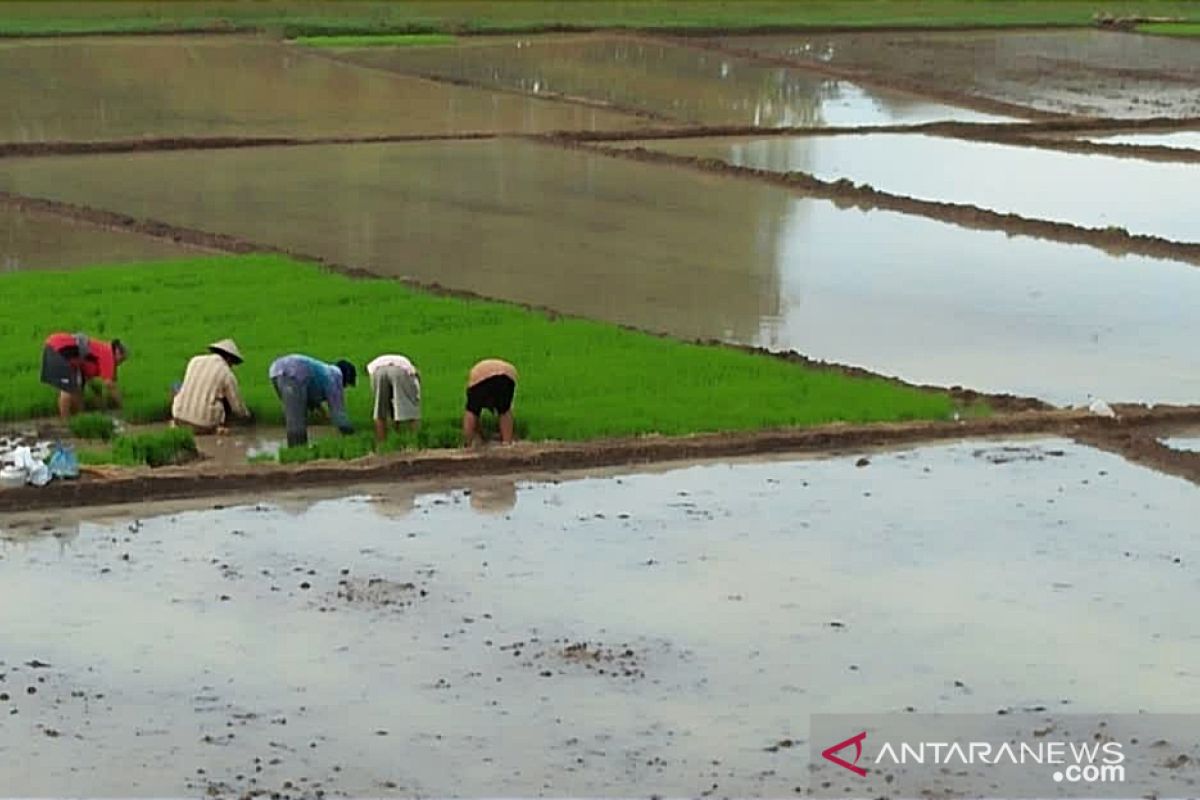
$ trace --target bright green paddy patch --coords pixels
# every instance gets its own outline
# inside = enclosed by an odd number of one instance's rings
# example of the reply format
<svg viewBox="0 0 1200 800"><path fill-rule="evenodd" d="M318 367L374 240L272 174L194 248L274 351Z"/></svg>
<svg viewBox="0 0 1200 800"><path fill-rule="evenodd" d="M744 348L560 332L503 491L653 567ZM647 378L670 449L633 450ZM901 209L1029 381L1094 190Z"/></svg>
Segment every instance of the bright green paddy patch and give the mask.
<svg viewBox="0 0 1200 800"><path fill-rule="evenodd" d="M453 45L459 38L450 34L424 34L346 35L332 35L302 36L290 41L303 46L337 48L354 48L384 46L398 47L409 46Z"/></svg>
<svg viewBox="0 0 1200 800"><path fill-rule="evenodd" d="M1192 37L1200 36L1200 22L1173 23L1166 22L1162 23L1147 23L1136 26L1135 30L1142 33L1161 35Z"/></svg>
<svg viewBox="0 0 1200 800"><path fill-rule="evenodd" d="M811 425L836 421L862 422L949 418L957 409L948 394L789 363L770 356L682 342L582 319L552 317L503 303L441 296L411 289L386 279L354 279L275 255L209 258L58 272L0 274L6 310L0 321L0 420L53 415L56 392L38 382L44 336L54 331L83 331L96 338L121 338L133 353L120 370L124 418L135 423L168 418L171 385L181 379L187 360L218 338L235 337L247 361L236 370L246 399L260 423L282 423L282 410L266 374L272 359L296 351L329 361L345 357L359 365L362 380L346 394L352 421L365 433L371 424L371 394L362 364L382 352L406 353L422 371L423 425L413 443L397 442L396 447L458 444L467 370L478 359L499 355L513 362L521 373L515 409L523 436L537 440L577 440L655 433L670 435Z"/></svg>
<svg viewBox="0 0 1200 800"><path fill-rule="evenodd" d="M53 36L57 35L203 31L256 31L286 36L433 33L522 32L616 28L661 30L793 28L797 27L1091 25L1096 14L1193 17L1195 0L738 0L420 0L344 0L320 3L306 0L206 1L194 0L152 1L6 0L0 3L0 36Z"/></svg>

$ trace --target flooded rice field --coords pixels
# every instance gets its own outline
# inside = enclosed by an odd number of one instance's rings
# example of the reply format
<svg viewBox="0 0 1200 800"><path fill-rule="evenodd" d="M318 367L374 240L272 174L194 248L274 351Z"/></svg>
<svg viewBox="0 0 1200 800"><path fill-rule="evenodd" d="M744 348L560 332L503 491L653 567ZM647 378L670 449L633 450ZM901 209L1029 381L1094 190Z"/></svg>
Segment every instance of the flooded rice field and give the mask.
<svg viewBox="0 0 1200 800"><path fill-rule="evenodd" d="M1200 510L1194 486L1064 441L984 441L828 460L700 465L651 474L520 482L491 481L449 488L365 487L340 500L298 495L192 510L148 507L93 518L79 512L0 518L0 598L5 630L0 689L0 781L13 796L230 796L258 789L296 797L331 796L784 796L807 784L808 714L851 708L983 713L1037 707L1086 712L1194 712L1200 647L1179 597L1193 588L1199 552L1189 523Z"/></svg>
<svg viewBox="0 0 1200 800"><path fill-rule="evenodd" d="M753 139L667 140L642 144L664 152L721 159L737 165L780 172L801 171L829 181L847 179L889 193L927 200L972 205L990 210L1096 228L1121 227L1131 232L1183 242L1200 241L1190 204L1181 201L1200 184L1200 165L1158 162L912 134L867 134L859 135L773 137Z"/></svg>
<svg viewBox="0 0 1200 800"><path fill-rule="evenodd" d="M20 210L11 206L0 204L0 273L41 269L52 269L111 263L150 260L159 260L196 255L198 251L161 240L105 229L40 212Z"/></svg>
<svg viewBox="0 0 1200 800"><path fill-rule="evenodd" d="M893 91L870 89L803 70L762 64L725 54L654 41L611 36L527 37L485 38L458 46L379 48L336 51L341 59L403 73L433 76L530 94L575 97L648 113L678 122L713 125L826 126L919 123L940 120L980 121L1000 118Z"/></svg>
<svg viewBox="0 0 1200 800"><path fill-rule="evenodd" d="M236 236L392 275L691 337L721 338L865 367L919 382L1035 395L1061 404L1082 403L1090 393L1109 400L1191 402L1200 392L1200 356L1196 351L1200 270L1179 263L1109 255L1093 248L971 230L900 213L846 209L767 185L522 142L490 141L313 147L4 160L0 165L0 188Z"/></svg>
<svg viewBox="0 0 1200 800"><path fill-rule="evenodd" d="M1149 146L1160 146L1181 149L1195 149L1200 150L1200 131L1192 131L1150 132L1135 132L1090 136L1087 140L1101 144L1119 144Z"/></svg>
<svg viewBox="0 0 1200 800"><path fill-rule="evenodd" d="M1052 113L1109 117L1190 117L1200 115L1200 67L1193 41L1092 30L1034 31L879 32L748 37L732 36L716 40L724 47L797 63L825 65L886 84L895 83L940 94L959 94L991 99Z"/></svg>
<svg viewBox="0 0 1200 800"><path fill-rule="evenodd" d="M565 129L633 128L646 122L610 111L430 82L361 68L270 41L224 37L171 37L105 38L0 42L0 95L6 99L0 114L0 142L89 141L151 137L219 136L283 136L300 137L502 131L529 132Z"/></svg>

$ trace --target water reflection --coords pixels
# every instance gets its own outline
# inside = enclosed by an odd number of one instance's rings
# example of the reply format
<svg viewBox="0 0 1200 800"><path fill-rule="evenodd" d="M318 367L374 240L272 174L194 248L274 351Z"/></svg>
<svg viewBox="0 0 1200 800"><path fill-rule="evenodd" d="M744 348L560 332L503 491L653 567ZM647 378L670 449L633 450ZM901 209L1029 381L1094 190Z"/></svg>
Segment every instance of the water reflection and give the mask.
<svg viewBox="0 0 1200 800"><path fill-rule="evenodd" d="M848 82L828 79L800 69L777 67L702 49L614 37L577 36L536 39L508 38L453 47L399 48L372 48L339 52L339 58L391 70L462 80L535 94L549 93L606 102L691 123L756 125L765 127L913 123L941 119L976 120L986 118L982 114L892 92L865 89Z"/></svg>
<svg viewBox="0 0 1200 800"><path fill-rule="evenodd" d="M964 31L944 32L910 31L725 37L717 40L730 47L796 60L827 63L886 79L898 79L937 91L961 92L1042 110L1081 115L1131 117L1194 116L1200 112L1200 98L1195 89L1200 77L1193 42L1165 37L1131 36L1124 33L1082 29L1066 31Z"/></svg>
<svg viewBox="0 0 1200 800"><path fill-rule="evenodd" d="M0 95L6 100L0 115L0 141L93 140L145 137L234 135L306 136L405 133L439 133L476 130L533 131L631 127L637 120L607 111L421 81L355 67L274 42L233 37L49 39L0 43Z"/></svg>

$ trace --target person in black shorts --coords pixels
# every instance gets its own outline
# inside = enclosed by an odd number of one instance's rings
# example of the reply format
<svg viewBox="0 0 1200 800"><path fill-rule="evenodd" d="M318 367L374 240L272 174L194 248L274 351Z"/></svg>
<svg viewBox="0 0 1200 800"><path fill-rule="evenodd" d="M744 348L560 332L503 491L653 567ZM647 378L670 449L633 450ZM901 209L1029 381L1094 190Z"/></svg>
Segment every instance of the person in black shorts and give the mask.
<svg viewBox="0 0 1200 800"><path fill-rule="evenodd" d="M493 358L481 361L474 365L469 373L466 394L466 406L463 418L463 438L465 447L472 447L480 437L479 418L484 410L490 410L498 415L501 440L506 445L514 440L514 423L512 408L518 376L515 367L506 361Z"/></svg>

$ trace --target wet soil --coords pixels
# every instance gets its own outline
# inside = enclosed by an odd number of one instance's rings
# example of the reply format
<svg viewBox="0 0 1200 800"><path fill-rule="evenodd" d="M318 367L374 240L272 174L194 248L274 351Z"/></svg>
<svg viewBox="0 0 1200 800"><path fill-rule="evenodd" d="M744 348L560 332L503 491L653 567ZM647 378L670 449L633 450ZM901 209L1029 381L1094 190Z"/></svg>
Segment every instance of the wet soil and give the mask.
<svg viewBox="0 0 1200 800"><path fill-rule="evenodd" d="M827 460L700 465L653 474L522 482L503 516L477 513L466 489L430 490L399 498L385 485L333 500L260 497L259 502L189 511L144 507L90 519L74 510L49 515L44 535L14 534L7 515L0 522L0 606L23 611L5 618L0 782L20 796L240 796L261 791L288 796L696 796L782 796L808 786L808 715L851 708L964 714L1068 706L1075 712L1191 712L1196 651L1179 597L1200 557L1187 524L1197 511L1195 487L1064 440L963 442L900 452L859 451ZM378 596L337 605L339 586L369 589L372 578L390 587ZM407 607L386 601L411 596L408 582L429 592Z"/></svg>
<svg viewBox="0 0 1200 800"><path fill-rule="evenodd" d="M875 32L796 36L752 37L733 36L710 40L709 44L739 55L755 54L773 63L806 65L832 75L925 93L934 97L969 97L1003 106L1027 107L1032 113L1103 117L1197 116L1200 112L1200 74L1192 42L1106 31L1077 29L1068 31Z"/></svg>

